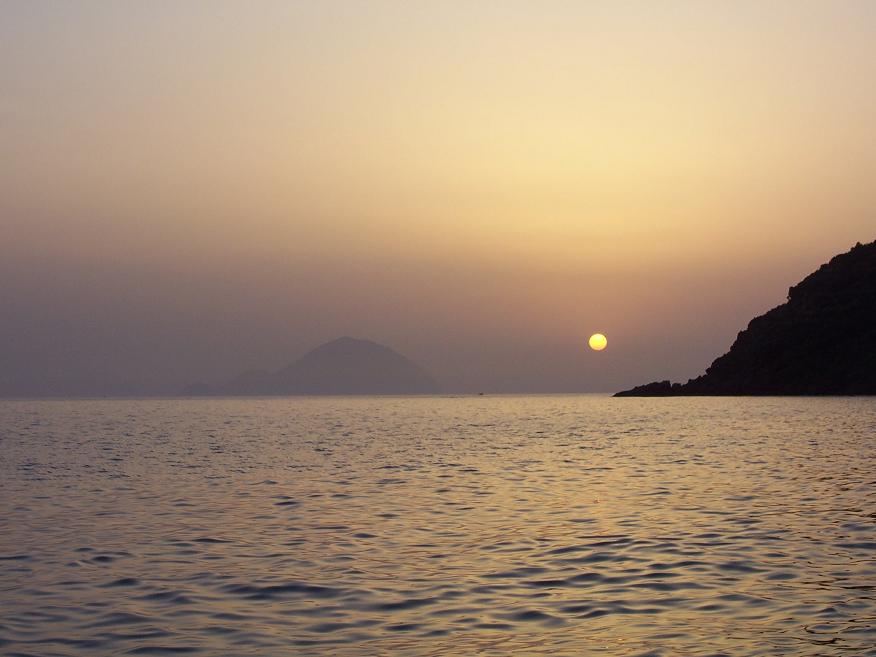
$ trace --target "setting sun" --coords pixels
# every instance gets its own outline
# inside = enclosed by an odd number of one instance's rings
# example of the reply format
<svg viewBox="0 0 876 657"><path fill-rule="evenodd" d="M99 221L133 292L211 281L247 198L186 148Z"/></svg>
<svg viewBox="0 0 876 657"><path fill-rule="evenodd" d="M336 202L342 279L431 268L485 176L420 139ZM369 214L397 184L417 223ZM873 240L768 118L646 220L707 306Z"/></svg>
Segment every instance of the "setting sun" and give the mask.
<svg viewBox="0 0 876 657"><path fill-rule="evenodd" d="M126 654L461 657L477 654L721 655L876 656L876 485L876 319L876 0L553 0L203 0L171 1L0 0L0 569L0 656Z"/></svg>

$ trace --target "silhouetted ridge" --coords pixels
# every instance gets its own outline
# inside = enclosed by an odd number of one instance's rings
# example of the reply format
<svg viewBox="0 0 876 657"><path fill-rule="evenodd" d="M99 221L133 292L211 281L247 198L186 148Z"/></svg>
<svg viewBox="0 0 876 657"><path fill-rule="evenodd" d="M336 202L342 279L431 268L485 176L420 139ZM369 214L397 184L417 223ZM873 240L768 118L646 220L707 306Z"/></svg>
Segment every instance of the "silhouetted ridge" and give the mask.
<svg viewBox="0 0 876 657"><path fill-rule="evenodd" d="M620 392L615 396L734 395L876 395L876 241L865 245L858 244L848 252L836 256L789 290L787 302L751 320L746 330L739 333L729 352L716 359L703 375L682 384L665 381L651 383Z"/></svg>
<svg viewBox="0 0 876 657"><path fill-rule="evenodd" d="M438 385L426 372L406 358L390 348L368 340L342 337L317 347L290 365L276 372L254 371L243 373L224 386L205 392L202 385L191 388L193 394L235 394L250 395L256 394L323 395L372 394L430 394L438 391Z"/></svg>

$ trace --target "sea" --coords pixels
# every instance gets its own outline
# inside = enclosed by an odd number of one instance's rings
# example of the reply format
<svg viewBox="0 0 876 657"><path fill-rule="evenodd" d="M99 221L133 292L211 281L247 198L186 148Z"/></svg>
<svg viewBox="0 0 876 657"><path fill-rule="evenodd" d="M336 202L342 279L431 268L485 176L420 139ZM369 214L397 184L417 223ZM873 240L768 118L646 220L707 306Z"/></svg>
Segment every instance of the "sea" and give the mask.
<svg viewBox="0 0 876 657"><path fill-rule="evenodd" d="M612 398L606 395L522 396L477 396L0 401L0 654L7 656L197 655L344 656L764 656L876 656L876 398Z"/></svg>

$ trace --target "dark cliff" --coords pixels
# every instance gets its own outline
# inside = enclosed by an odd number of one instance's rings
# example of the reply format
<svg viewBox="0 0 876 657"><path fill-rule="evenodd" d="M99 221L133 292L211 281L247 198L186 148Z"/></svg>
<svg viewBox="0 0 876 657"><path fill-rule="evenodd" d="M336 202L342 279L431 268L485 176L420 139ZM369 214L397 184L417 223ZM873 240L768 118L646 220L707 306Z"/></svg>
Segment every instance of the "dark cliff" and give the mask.
<svg viewBox="0 0 876 657"><path fill-rule="evenodd" d="M716 359L703 375L682 384L665 381L651 383L620 392L615 396L739 395L876 395L876 241L865 245L858 244L847 253L836 256L789 290L787 302L752 320L746 329L739 333L729 352Z"/></svg>

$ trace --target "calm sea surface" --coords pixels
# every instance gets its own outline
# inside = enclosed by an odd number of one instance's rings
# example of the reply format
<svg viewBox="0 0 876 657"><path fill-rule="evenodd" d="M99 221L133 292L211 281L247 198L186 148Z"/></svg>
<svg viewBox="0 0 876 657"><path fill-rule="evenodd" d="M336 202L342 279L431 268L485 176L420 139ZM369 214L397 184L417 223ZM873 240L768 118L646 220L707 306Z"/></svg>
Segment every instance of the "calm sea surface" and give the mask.
<svg viewBox="0 0 876 657"><path fill-rule="evenodd" d="M649 655L876 655L876 399L614 399L598 396L533 397L249 399L0 402L0 655L431 655Z"/></svg>

